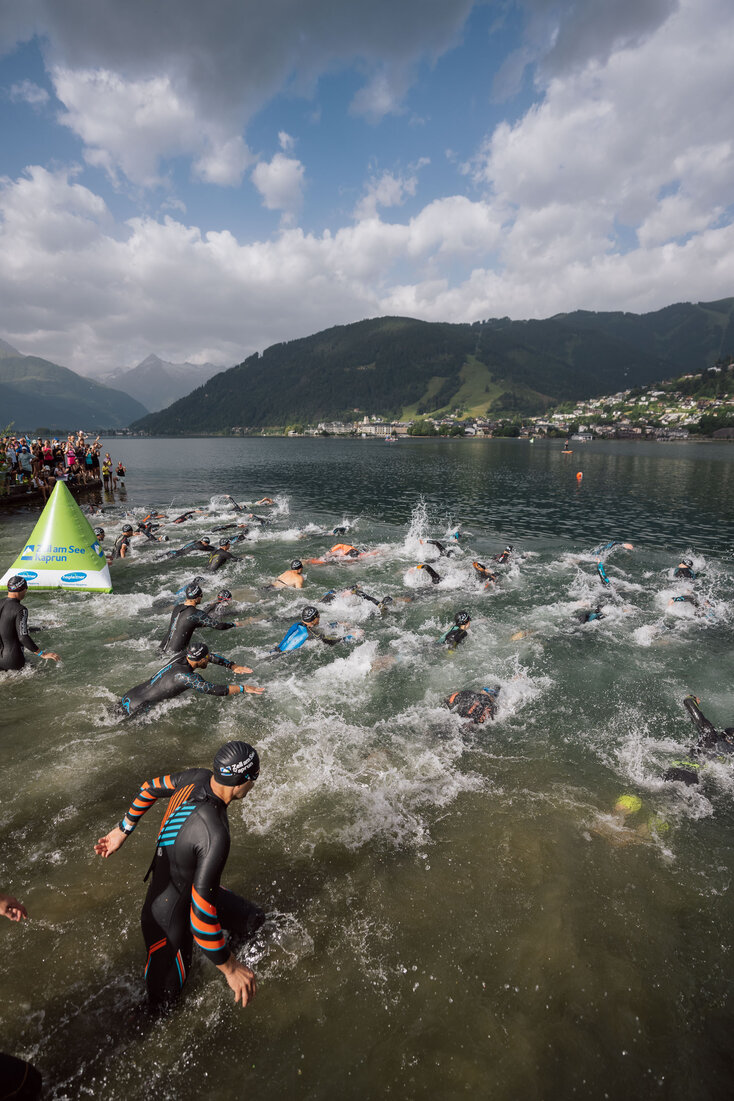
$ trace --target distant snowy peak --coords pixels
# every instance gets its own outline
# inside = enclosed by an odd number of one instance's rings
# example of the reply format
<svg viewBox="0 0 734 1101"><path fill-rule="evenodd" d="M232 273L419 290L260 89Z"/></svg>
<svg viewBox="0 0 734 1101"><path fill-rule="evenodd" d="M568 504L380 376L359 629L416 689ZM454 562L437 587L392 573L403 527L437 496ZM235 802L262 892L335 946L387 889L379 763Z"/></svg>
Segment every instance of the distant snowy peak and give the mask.
<svg viewBox="0 0 734 1101"><path fill-rule="evenodd" d="M102 381L124 391L139 401L153 412L163 409L202 384L224 368L207 362L199 365L187 362L180 364L165 361L152 353L133 368L118 368L102 376Z"/></svg>

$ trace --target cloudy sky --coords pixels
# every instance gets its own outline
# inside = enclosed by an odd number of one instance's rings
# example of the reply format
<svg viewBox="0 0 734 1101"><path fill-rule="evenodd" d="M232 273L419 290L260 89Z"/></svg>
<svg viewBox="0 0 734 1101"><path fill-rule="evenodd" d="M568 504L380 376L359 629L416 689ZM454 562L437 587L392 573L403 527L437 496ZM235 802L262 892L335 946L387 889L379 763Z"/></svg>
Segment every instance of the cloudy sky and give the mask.
<svg viewBox="0 0 734 1101"><path fill-rule="evenodd" d="M499 316L541 317L578 308L643 312L677 301L709 300L734 294L734 4L729 0L330 0L25 0L0 0L0 116L3 120L0 189L0 336L19 348L91 374L148 356L231 365L256 350L334 325L385 314L461 322Z"/></svg>

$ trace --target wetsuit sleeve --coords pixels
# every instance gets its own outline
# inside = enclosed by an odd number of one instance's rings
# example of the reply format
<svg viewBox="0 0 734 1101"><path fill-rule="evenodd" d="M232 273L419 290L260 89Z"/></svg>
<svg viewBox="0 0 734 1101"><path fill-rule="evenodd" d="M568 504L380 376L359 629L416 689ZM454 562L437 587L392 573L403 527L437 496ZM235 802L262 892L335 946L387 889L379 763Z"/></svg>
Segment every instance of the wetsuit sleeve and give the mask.
<svg viewBox="0 0 734 1101"><path fill-rule="evenodd" d="M190 921L194 939L214 965L220 965L226 962L230 955L216 909L216 901L219 889L221 876L229 851L229 841L227 836L221 833L213 839L208 832L206 848L200 851L191 893Z"/></svg>
<svg viewBox="0 0 734 1101"><path fill-rule="evenodd" d="M221 655L212 652L210 655L210 659L212 663L231 669L234 665L233 661ZM233 625L226 625L228 626L234 626Z"/></svg>
<svg viewBox="0 0 734 1101"><path fill-rule="evenodd" d="M126 834L131 834L142 817L158 798L169 798L176 789L176 783L177 777L168 774L144 782L141 787L136 797L119 824L119 828Z"/></svg>
<svg viewBox="0 0 734 1101"><path fill-rule="evenodd" d="M197 614L193 617L198 625L218 630L226 630L234 627L236 623L230 622L223 622L208 615L206 610L197 610ZM209 606L216 607L216 603Z"/></svg>
<svg viewBox="0 0 734 1101"><path fill-rule="evenodd" d="M27 650L34 653L38 652L39 648L30 636L28 622L28 609L21 604L20 613L16 621L16 628L19 641L22 646Z"/></svg>
<svg viewBox="0 0 734 1101"><path fill-rule="evenodd" d="M229 694L229 690L227 685L214 684L208 681L195 671L192 671L188 673L182 672L177 673L175 677L176 681L185 683L187 687L199 692L212 695L224 696ZM228 664L225 659L215 662L216 655L212 655L212 660L217 664Z"/></svg>

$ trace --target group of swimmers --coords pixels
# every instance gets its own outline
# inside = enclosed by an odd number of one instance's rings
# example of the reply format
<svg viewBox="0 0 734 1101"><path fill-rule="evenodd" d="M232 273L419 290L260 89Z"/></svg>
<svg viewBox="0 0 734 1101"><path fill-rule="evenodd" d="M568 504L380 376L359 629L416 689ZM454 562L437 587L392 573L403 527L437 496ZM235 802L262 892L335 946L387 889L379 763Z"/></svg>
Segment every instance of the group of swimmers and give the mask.
<svg viewBox="0 0 734 1101"><path fill-rule="evenodd" d="M117 852L148 809L160 798L169 802L159 833L141 920L147 952L145 978L149 1003L157 1012L170 1006L182 992L191 963L194 941L223 974L238 1002L245 1006L257 989L253 972L237 960L234 949L254 934L266 917L259 907L222 888L220 881L229 850L228 805L246 796L259 776L259 757L253 745L237 740L220 747L211 770L189 769L145 780L118 825L97 841L94 852L105 859ZM252 669L213 652L193 635L200 628L225 631L244 626L241 620L222 618L232 601L232 591L222 587L214 600L203 606L203 577L197 576L178 592L158 650L171 658L147 681L125 692L118 708L128 718L190 690L212 695L262 694L263 687L241 683L211 683L202 674L210 664L219 664L238 677L252 673ZM19 575L9 580L7 597L0 605L0 670L17 670L24 665L24 649L44 659L59 660L59 654L39 648L32 637L23 600L28 584ZM734 727L719 732L703 714L698 698L689 695L683 702L699 733L687 758L673 761L664 779L696 785L706 757L734 755ZM340 624L322 625L318 603L328 606L338 593L329 589L318 602L304 606L300 616L270 653L273 658L288 653L313 640L331 646L356 639L356 633ZM237 557L231 553L232 542L243 540L251 524L265 525L269 521L232 502L248 523L226 524L223 528L238 531L233 539L201 537L165 554L163 562L201 552L208 556L207 571L213 573ZM476 726L496 718L500 686L457 689L443 701L449 709ZM158 543L170 541L161 530L167 519L162 513L149 513L134 527L127 522L113 544L111 562L128 557L133 538ZM510 544L486 561L472 560L472 568L483 589L496 586L516 553ZM340 541L323 554L305 561L314 565L357 560L378 553ZM437 641L453 651L469 637L472 614L462 608ZM298 557L266 587L272 590L304 588L304 561ZM383 613L401 597L376 597L354 584L345 591L371 603ZM0 913L17 921L27 916L24 907L10 896L0 896ZM603 586L610 586L603 558L616 546L633 547L615 541L598 548L597 574ZM462 535L458 530L448 543L428 539L441 558L453 558ZM696 581L692 560L682 558L674 572L676 580ZM583 623L604 618L601 604L583 613ZM436 586L442 575L427 562L418 563ZM167 522L181 524L204 510L192 509ZM342 527L323 533L344 538L347 529ZM101 543L106 535L100 526L94 532ZM274 503L263 497L258 506Z"/></svg>

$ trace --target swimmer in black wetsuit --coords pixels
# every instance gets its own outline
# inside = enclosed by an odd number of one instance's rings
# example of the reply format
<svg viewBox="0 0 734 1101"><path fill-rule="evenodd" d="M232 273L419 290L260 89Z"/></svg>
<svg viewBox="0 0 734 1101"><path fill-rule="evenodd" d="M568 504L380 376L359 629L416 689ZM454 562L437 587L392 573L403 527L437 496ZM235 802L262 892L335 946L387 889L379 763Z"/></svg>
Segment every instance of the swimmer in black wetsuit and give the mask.
<svg viewBox="0 0 734 1101"><path fill-rule="evenodd" d="M156 704L176 697L189 689L209 695L224 696L244 693L261 694L265 689L253 685L231 684L215 684L206 680L199 671L207 668L210 661L229 669L237 675L253 672L249 667L236 665L227 658L211 653L205 643L190 643L185 653L178 655L146 682L132 688L121 700L120 707L127 716L147 712Z"/></svg>
<svg viewBox="0 0 734 1101"><path fill-rule="evenodd" d="M16 574L7 581L8 596L0 602L0 671L16 671L22 669L25 664L24 649L42 658L58 661L60 656L55 652L39 649L29 633L27 608L21 602L27 591L27 580Z"/></svg>
<svg viewBox="0 0 734 1101"><path fill-rule="evenodd" d="M109 562L113 561L119 558L126 558L130 549L130 541L134 532L130 523L122 526L122 533L116 540L113 546Z"/></svg>
<svg viewBox="0 0 734 1101"><path fill-rule="evenodd" d="M497 580L497 574L492 571L485 565L478 561L473 561L472 566L479 578L485 582L484 588L487 588L491 585L495 584Z"/></svg>
<svg viewBox="0 0 734 1101"><path fill-rule="evenodd" d="M247 743L235 741L222 746L214 758L213 771L195 768L145 781L120 823L94 845L95 852L106 859L119 849L144 815L159 797L170 801L158 835L151 880L141 914L141 926L147 950L145 977L149 1004L157 1010L165 1009L180 996L191 965L194 941L223 975L243 1008L254 995L256 986L253 972L237 960L227 943L225 930L246 938L253 936L266 917L261 908L222 887L220 882L231 846L227 810L231 801L244 799L259 776L259 754Z"/></svg>
<svg viewBox="0 0 734 1101"><path fill-rule="evenodd" d="M514 549L512 545L507 545L502 552L493 556L492 560L498 563L503 564L507 562L511 556Z"/></svg>
<svg viewBox="0 0 734 1101"><path fill-rule="evenodd" d="M501 687L491 688L484 687L479 691L465 689L454 693L443 702L451 710L457 712L462 718L468 718L475 724L481 724L490 719L494 719L497 711L497 700Z"/></svg>
<svg viewBox="0 0 734 1101"><path fill-rule="evenodd" d="M449 650L454 651L468 636L468 632L471 621L471 617L469 613L464 611L459 611L455 616L454 625L440 637L439 642L446 644Z"/></svg>
<svg viewBox="0 0 734 1101"><path fill-rule="evenodd" d="M212 615L218 612L220 616L226 611L226 607L232 600L232 594L229 589L223 588L217 594L216 600L202 606L200 610L208 615Z"/></svg>
<svg viewBox="0 0 734 1101"><path fill-rule="evenodd" d="M137 530L133 533L133 537L143 536L150 541L157 542L161 542L168 541L168 536L158 536L153 533L161 526L159 525L154 525L150 522L140 522L137 526Z"/></svg>
<svg viewBox="0 0 734 1101"><path fill-rule="evenodd" d="M673 575L675 579L695 580L697 576L693 569L693 561L689 558L682 558L674 571Z"/></svg>
<svg viewBox="0 0 734 1101"><path fill-rule="evenodd" d="M734 728L727 728L723 731L717 731L713 725L703 714L699 706L699 698L689 695L682 701L699 733L697 743L691 750L689 758L674 760L662 777L666 781L673 782L678 781L690 786L698 784L700 771L704 766L700 758L716 758L720 759L734 755Z"/></svg>
<svg viewBox="0 0 734 1101"><path fill-rule="evenodd" d="M201 551L211 553L212 548L210 537L203 537L198 540L191 541L182 547L176 550L167 552L166 558L175 558Z"/></svg>
<svg viewBox="0 0 734 1101"><path fill-rule="evenodd" d="M598 603L594 609L581 609L575 613L575 616L578 621L583 624L605 618L604 614L601 609L602 605Z"/></svg>
<svg viewBox="0 0 734 1101"><path fill-rule="evenodd" d="M327 604L331 604L339 596L344 596L355 595L366 601L375 605L382 612L386 611L388 605L393 604L393 598L389 596L379 599L363 591L358 584L350 588L340 591L334 590L330 590L321 597L320 603Z"/></svg>
<svg viewBox="0 0 734 1101"><path fill-rule="evenodd" d="M186 590L186 600L174 607L166 636L161 643L159 648L161 652L179 653L187 647L195 630L201 626L222 631L238 626L237 622L223 622L208 615L204 610L197 607L201 602L203 594L199 584L190 584Z"/></svg>
<svg viewBox="0 0 734 1101"><path fill-rule="evenodd" d="M172 522L174 524L178 524L183 523L190 519L194 515L203 513L206 510L198 509L193 509L186 512L175 518Z"/></svg>
<svg viewBox="0 0 734 1101"><path fill-rule="evenodd" d="M102 527L95 527L94 532L96 539L99 544L103 544L105 537L105 529Z"/></svg>
<svg viewBox="0 0 734 1101"><path fill-rule="evenodd" d="M238 560L238 556L234 555L229 551L230 543L230 539L224 539L219 543L219 548L211 553L207 566L208 572L215 572L228 561L233 560Z"/></svg>
<svg viewBox="0 0 734 1101"><path fill-rule="evenodd" d="M430 565L423 563L416 565L416 569L421 570L425 570L431 579L432 584L436 585L440 583L442 579L440 575Z"/></svg>
<svg viewBox="0 0 734 1101"><path fill-rule="evenodd" d="M452 548L446 548L444 544L437 540L421 540L421 543L425 543L427 545L431 545L438 549L440 557L453 557L456 551Z"/></svg>

